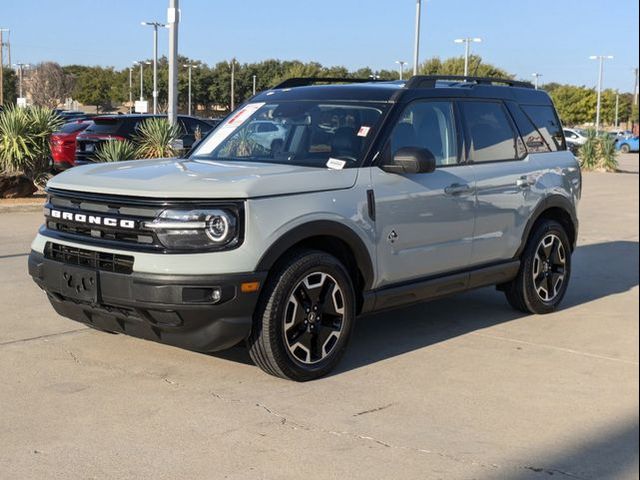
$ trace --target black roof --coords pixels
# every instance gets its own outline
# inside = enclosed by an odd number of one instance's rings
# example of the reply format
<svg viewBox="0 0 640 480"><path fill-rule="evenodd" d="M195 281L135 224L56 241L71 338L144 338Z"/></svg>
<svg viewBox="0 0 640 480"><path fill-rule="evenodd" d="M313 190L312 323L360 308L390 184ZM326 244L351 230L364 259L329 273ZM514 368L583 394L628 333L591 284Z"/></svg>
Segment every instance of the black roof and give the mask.
<svg viewBox="0 0 640 480"><path fill-rule="evenodd" d="M352 79L301 79L297 78L287 80L273 89L261 93L255 96L251 101L285 101L314 100L386 102L408 101L417 98L479 98L509 100L524 104L547 105L552 103L548 94L541 90L535 90L530 83L511 80L477 77L440 76L416 76L404 81L382 81L357 79L355 83L349 83ZM313 85L317 82L332 82L327 85Z"/></svg>

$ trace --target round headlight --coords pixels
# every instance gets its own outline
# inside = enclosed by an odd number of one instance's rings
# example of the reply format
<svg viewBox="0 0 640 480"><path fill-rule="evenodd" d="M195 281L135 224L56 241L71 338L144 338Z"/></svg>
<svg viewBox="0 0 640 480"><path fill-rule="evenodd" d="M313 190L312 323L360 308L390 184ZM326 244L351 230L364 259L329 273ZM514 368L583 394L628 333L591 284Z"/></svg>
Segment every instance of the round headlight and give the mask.
<svg viewBox="0 0 640 480"><path fill-rule="evenodd" d="M223 242L226 240L230 230L229 226L230 224L229 218L224 214L207 217L206 228L205 232L210 239L215 242Z"/></svg>

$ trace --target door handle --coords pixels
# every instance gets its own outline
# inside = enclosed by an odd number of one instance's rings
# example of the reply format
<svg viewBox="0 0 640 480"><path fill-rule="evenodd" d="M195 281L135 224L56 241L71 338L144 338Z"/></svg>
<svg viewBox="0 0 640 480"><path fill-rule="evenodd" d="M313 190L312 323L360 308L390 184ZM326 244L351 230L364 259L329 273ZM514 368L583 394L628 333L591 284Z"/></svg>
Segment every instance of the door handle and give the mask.
<svg viewBox="0 0 640 480"><path fill-rule="evenodd" d="M444 189L445 194L450 195L459 195L471 192L471 188L468 184L464 184L454 183Z"/></svg>
<svg viewBox="0 0 640 480"><path fill-rule="evenodd" d="M535 181L530 179L526 176L521 176L516 182L516 186L519 188L524 189L529 188L536 183L535 182Z"/></svg>

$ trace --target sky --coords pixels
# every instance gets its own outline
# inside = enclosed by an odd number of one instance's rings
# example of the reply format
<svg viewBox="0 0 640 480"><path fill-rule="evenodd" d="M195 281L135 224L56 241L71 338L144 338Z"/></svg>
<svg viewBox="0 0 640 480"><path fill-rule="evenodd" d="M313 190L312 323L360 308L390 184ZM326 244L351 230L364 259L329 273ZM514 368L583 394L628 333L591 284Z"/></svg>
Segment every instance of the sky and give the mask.
<svg viewBox="0 0 640 480"><path fill-rule="evenodd" d="M541 83L558 82L594 87L597 81L598 63L588 58L592 55L614 55L614 59L605 63L604 87L632 91L634 82L633 69L638 66L638 0L423 0L420 60L435 56L443 58L462 55L463 46L452 41L460 37L481 37L482 43L472 45L472 52L522 78L530 79L533 72L542 73ZM375 69L397 69L396 60L412 61L416 0L180 0L182 15L179 33L179 54L211 64L234 57L241 63L270 59L317 61L325 65L342 65L352 70L367 66ZM139 25L141 21L166 21L167 0L0 0L0 27L11 29L12 62L33 63L50 60L64 65L77 64L128 67L133 60L152 57L152 28ZM162 30L159 36L159 54L167 54L169 32Z"/></svg>

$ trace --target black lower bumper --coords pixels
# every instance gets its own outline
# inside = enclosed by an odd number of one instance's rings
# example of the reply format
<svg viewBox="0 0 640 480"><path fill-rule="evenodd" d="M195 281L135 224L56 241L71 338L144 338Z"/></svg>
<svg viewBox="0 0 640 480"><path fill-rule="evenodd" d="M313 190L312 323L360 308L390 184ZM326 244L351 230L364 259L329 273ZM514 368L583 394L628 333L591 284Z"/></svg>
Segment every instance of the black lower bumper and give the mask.
<svg viewBox="0 0 640 480"><path fill-rule="evenodd" d="M239 285L245 282L260 282L261 287L267 273L230 274L226 275L172 275L132 273L126 274L75 266L46 258L42 254L32 251L28 260L29 272L35 282L46 292L53 307L61 315L97 328L130 335L197 351L208 352L229 348L248 336L251 328L253 314L260 292L242 293ZM220 292L220 300L212 301L212 294L217 288Z"/></svg>

